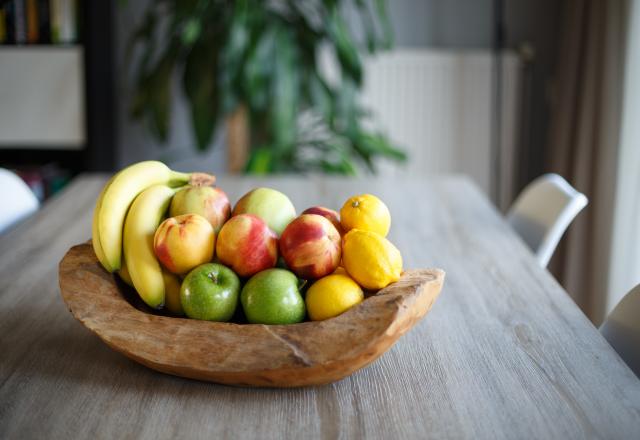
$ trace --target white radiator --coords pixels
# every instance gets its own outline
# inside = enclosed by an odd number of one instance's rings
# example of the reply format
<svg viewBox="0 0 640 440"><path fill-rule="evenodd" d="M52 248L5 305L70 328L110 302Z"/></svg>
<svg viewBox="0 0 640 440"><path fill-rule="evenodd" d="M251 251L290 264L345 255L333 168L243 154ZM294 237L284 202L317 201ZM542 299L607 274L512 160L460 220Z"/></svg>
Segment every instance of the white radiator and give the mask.
<svg viewBox="0 0 640 440"><path fill-rule="evenodd" d="M420 175L438 173L462 173L470 175L483 190L489 192L492 174L496 169L491 153L492 99L492 54L488 51L397 50L367 61L363 101L375 112L375 127L382 127L394 142L405 148L410 158L403 168L385 161L380 163L380 171L387 175ZM520 62L514 53L506 53L503 58L503 86L502 157L503 182L509 182L514 168L511 164L516 137L518 94L521 72ZM513 185L501 185L501 191L506 191ZM501 194L501 198L509 198L510 194Z"/></svg>

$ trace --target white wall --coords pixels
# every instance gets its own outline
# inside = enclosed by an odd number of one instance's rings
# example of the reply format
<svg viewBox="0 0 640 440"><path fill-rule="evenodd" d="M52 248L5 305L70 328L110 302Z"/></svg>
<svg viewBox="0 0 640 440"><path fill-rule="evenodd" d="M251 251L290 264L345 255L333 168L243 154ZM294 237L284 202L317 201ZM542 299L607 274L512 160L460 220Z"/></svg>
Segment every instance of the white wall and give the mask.
<svg viewBox="0 0 640 440"><path fill-rule="evenodd" d="M631 288L640 283L640 123L640 35L640 0L630 0L629 31L627 39L627 54L625 74L622 127L621 131L614 215L614 221L607 305L608 313Z"/></svg>
<svg viewBox="0 0 640 440"><path fill-rule="evenodd" d="M490 193L492 174L497 170L492 158L492 142L491 127L494 108L492 103L494 62L491 52L482 49L468 50L401 49L383 55L366 62L367 74L362 100L373 110L378 122L375 126L383 127L391 139L408 152L410 159L404 167L388 161L380 162L382 172L388 175L416 175L447 173L462 173L468 175L486 192ZM502 145L504 162L512 161L516 140L518 89L521 70L519 60L513 53L505 53L503 64L503 108L504 112ZM504 183L513 177L506 174ZM515 166L505 166L504 169L513 170ZM502 185L506 189L513 185Z"/></svg>

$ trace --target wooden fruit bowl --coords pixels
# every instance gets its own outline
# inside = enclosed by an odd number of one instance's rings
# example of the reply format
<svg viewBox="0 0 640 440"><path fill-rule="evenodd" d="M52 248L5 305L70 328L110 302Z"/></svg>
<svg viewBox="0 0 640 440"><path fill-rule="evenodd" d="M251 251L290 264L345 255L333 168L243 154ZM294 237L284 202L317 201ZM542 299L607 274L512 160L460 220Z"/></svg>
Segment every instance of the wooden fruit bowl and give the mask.
<svg viewBox="0 0 640 440"><path fill-rule="evenodd" d="M86 243L71 248L60 263L59 276L62 297L73 315L112 348L134 360L155 370L179 376L239 386L290 387L324 384L339 380L372 362L392 346L396 340L416 324L430 309L441 290L445 273L440 269L407 270L400 280L366 299L359 305L333 319L289 325L273 325L218 323L158 315L134 307L131 292L100 266L90 244Z"/></svg>

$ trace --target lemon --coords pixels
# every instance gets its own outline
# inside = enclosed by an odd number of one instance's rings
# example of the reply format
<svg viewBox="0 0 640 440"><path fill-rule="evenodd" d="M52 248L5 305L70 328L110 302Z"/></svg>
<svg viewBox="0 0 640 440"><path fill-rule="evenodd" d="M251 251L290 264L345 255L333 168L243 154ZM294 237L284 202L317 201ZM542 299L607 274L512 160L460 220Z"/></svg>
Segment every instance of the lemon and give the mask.
<svg viewBox="0 0 640 440"><path fill-rule="evenodd" d="M385 237L389 231L391 220L390 213L387 207L378 197L368 194L363 194L349 198L342 207L340 211L341 224L345 232L354 229L360 229L375 232Z"/></svg>
<svg viewBox="0 0 640 440"><path fill-rule="evenodd" d="M402 271L402 257L399 251L389 240L374 232L357 229L353 229L344 236L342 260L345 268L348 273L358 284L367 289L375 290L383 288L399 279Z"/></svg>
<svg viewBox="0 0 640 440"><path fill-rule="evenodd" d="M363 301L364 297L363 292L359 285L348 276L339 274L333 274L324 277L315 282L308 290L306 296L306 305L308 314L311 320L315 321L328 319L337 316L341 314L353 306Z"/></svg>

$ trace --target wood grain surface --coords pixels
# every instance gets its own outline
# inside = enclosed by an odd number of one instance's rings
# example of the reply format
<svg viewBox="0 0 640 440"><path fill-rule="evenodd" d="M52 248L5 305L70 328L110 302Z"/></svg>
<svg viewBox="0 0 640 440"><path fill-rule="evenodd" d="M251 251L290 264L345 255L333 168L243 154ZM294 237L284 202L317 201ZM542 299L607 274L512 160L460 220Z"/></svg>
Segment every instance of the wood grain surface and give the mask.
<svg viewBox="0 0 640 440"><path fill-rule="evenodd" d="M299 211L316 203L339 209L343 200L354 193L371 192L386 201L394 218L389 238L401 249L407 267L440 267L448 271L445 288L429 314L377 361L342 381L323 386L294 389L253 389L228 387L160 374L115 353L71 316L58 292L57 264L71 245L89 239L92 204L107 176L85 176L75 180L63 194L50 202L35 216L0 239L0 439L51 438L443 438L575 438L632 439L640 433L640 383L552 277L536 265L535 260L484 197L468 180L456 177L427 180L347 180L310 177L261 180L219 177L219 184L234 201L253 186L268 185L288 193Z"/></svg>
<svg viewBox="0 0 640 440"><path fill-rule="evenodd" d="M94 253L92 245L88 242L71 248L60 263L59 278L62 297L73 315L111 347L132 359L158 371L184 377L231 385L269 387L294 387L326 384L342 379L375 360L409 330L430 310L441 290L445 273L438 269L406 270L399 280L365 299L362 303L333 319L289 325L260 325L211 322L152 314L127 299L128 287L117 281L116 277L103 269Z"/></svg>

